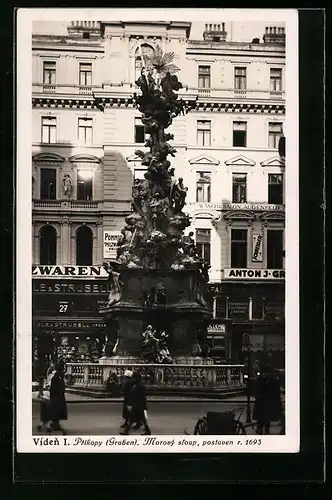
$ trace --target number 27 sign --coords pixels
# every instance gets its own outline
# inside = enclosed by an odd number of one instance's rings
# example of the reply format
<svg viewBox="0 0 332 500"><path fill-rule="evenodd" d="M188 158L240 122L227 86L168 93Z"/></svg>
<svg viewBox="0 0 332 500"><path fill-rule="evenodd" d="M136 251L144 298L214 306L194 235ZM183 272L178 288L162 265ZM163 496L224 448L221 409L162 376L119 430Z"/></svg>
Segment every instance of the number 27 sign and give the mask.
<svg viewBox="0 0 332 500"><path fill-rule="evenodd" d="M59 302L59 307L58 312L61 313L66 313L68 310L69 305L68 302Z"/></svg>

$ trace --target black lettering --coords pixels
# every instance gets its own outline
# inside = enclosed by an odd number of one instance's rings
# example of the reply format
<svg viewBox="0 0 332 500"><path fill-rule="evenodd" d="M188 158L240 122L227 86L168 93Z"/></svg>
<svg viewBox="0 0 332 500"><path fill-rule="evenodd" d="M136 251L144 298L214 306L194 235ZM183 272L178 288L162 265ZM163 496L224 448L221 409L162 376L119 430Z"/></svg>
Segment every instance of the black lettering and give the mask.
<svg viewBox="0 0 332 500"><path fill-rule="evenodd" d="M235 273L233 269L231 269L229 273L230 278L231 277L235 277Z"/></svg>
<svg viewBox="0 0 332 500"><path fill-rule="evenodd" d="M58 266L56 266L52 274L55 275L59 275L63 276L63 273L60 267Z"/></svg>
<svg viewBox="0 0 332 500"><path fill-rule="evenodd" d="M261 276L261 271L259 270L255 270L255 277L256 277L260 278Z"/></svg>
<svg viewBox="0 0 332 500"><path fill-rule="evenodd" d="M248 274L248 277L253 277L254 275L254 271L250 270L249 270L247 274Z"/></svg>
<svg viewBox="0 0 332 500"><path fill-rule="evenodd" d="M285 278L285 271L280 271L280 278Z"/></svg>
<svg viewBox="0 0 332 500"><path fill-rule="evenodd" d="M79 267L78 271L78 275L83 276L84 276L88 275L88 271L86 266L84 267Z"/></svg>
<svg viewBox="0 0 332 500"><path fill-rule="evenodd" d="M71 266L67 266L69 267L65 267L65 275L68 275L75 276L75 267Z"/></svg>
<svg viewBox="0 0 332 500"><path fill-rule="evenodd" d="M36 269L39 269L41 275L50 275L53 268L53 266L38 266L40 267Z"/></svg>
<svg viewBox="0 0 332 500"><path fill-rule="evenodd" d="M279 271L275 270L276 271L273 271L272 275L274 278L278 278L279 276Z"/></svg>
<svg viewBox="0 0 332 500"><path fill-rule="evenodd" d="M235 272L235 276L238 277L242 277L242 270L236 270Z"/></svg>
<svg viewBox="0 0 332 500"><path fill-rule="evenodd" d="M268 271L266 270L265 269L263 277L265 278L268 277Z"/></svg>
<svg viewBox="0 0 332 500"><path fill-rule="evenodd" d="M93 267L93 265L90 269L90 275L93 275L100 276L101 270L101 269L97 267Z"/></svg>

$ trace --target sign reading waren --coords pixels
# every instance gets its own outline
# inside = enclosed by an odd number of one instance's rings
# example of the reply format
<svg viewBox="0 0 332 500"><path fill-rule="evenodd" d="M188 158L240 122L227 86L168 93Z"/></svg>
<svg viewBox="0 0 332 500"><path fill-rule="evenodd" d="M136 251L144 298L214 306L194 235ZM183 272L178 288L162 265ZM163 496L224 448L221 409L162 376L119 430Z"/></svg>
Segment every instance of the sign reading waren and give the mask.
<svg viewBox="0 0 332 500"><path fill-rule="evenodd" d="M72 278L87 278L91 279L100 278L108 278L108 274L106 270L101 266L72 266L41 265L37 266L32 266L32 278L57 278L61 277Z"/></svg>

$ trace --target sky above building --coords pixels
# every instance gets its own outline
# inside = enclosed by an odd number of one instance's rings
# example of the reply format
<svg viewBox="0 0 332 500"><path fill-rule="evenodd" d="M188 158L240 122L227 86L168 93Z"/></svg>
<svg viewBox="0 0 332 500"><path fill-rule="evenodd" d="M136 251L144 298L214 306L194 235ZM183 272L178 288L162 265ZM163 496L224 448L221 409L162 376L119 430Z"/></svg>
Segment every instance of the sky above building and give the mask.
<svg viewBox="0 0 332 500"><path fill-rule="evenodd" d="M285 22L273 22L269 21L225 21L225 28L227 32L227 41L244 42L251 42L253 38L259 38L261 41L265 30L265 26L285 26ZM38 34L48 34L67 35L67 27L70 23L70 21L33 21L33 33ZM190 37L191 40L202 40L205 27L205 22L198 22L192 22ZM215 23L221 24L224 20L214 19ZM107 21L107 19L103 19L103 21ZM211 22L209 19L207 22Z"/></svg>

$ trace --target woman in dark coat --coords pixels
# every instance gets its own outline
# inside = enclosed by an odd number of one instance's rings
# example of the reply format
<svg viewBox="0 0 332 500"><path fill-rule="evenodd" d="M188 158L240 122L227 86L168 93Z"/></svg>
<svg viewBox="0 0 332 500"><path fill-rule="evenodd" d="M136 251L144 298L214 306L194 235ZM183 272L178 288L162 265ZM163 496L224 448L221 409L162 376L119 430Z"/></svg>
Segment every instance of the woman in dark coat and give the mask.
<svg viewBox="0 0 332 500"><path fill-rule="evenodd" d="M127 401L129 409L129 416L128 425L125 426L125 430L122 434L128 434L134 422L138 423L142 422L144 426L144 435L150 435L151 433L147 420L147 409L146 390L141 377L140 373L134 373L132 379L132 384L131 389L128 395Z"/></svg>
<svg viewBox="0 0 332 500"><path fill-rule="evenodd" d="M56 367L56 371L52 378L50 388L50 400L49 411L50 419L52 422L51 430L61 430L64 435L66 432L60 425L60 420L67 420L67 406L65 396L64 368L64 362L59 362Z"/></svg>
<svg viewBox="0 0 332 500"><path fill-rule="evenodd" d="M124 422L121 426L122 428L126 428L128 427L129 417L129 412L128 408L129 404L129 397L132 385L132 380L133 372L130 370L126 370L124 374L124 377L122 389L124 398L123 405L122 416L124 420Z"/></svg>
<svg viewBox="0 0 332 500"><path fill-rule="evenodd" d="M256 381L255 401L253 413L253 419L257 421L257 434L262 434L264 430L266 434L270 434L270 425L272 421L280 421L282 414L282 407L280 386L280 382L278 376L273 370L271 366L268 365L263 368Z"/></svg>

